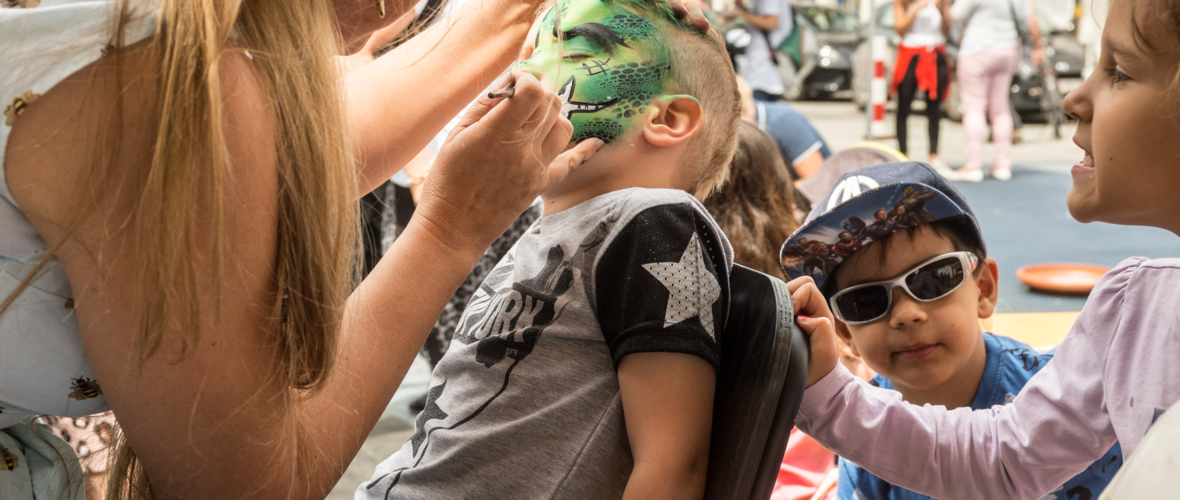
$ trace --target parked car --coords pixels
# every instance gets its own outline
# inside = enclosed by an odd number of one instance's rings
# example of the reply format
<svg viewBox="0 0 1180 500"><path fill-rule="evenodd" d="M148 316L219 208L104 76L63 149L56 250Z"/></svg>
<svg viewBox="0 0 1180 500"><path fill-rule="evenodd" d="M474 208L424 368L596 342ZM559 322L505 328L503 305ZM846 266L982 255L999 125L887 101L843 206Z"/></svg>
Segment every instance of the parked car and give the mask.
<svg viewBox="0 0 1180 500"><path fill-rule="evenodd" d="M789 37L779 45L780 74L788 90L784 97L790 99L805 98L816 98L852 88L852 56L861 38L861 25L855 17L834 7L800 3L792 5L795 21L796 31L800 36ZM798 59L789 56L799 54Z"/></svg>
<svg viewBox="0 0 1180 500"><path fill-rule="evenodd" d="M1056 26L1050 22L1050 17L1038 10L1038 23L1046 38L1046 55L1057 73L1058 92L1063 95L1076 88L1082 82L1083 48L1073 33L1073 26ZM1044 93L1042 78L1025 53L1013 77L1011 100L1022 119L1039 119L1042 107L1040 101ZM869 38L871 29L867 26L861 30L861 38L853 57L853 100L860 110L867 106L872 70ZM873 17L873 30L887 39L887 52L884 57L886 81L892 81L897 46L900 38L895 29L892 3L878 7ZM948 97L943 107L945 116L956 121L962 118L958 87L952 74ZM957 47L949 43L947 49L948 58L953 66L957 58Z"/></svg>

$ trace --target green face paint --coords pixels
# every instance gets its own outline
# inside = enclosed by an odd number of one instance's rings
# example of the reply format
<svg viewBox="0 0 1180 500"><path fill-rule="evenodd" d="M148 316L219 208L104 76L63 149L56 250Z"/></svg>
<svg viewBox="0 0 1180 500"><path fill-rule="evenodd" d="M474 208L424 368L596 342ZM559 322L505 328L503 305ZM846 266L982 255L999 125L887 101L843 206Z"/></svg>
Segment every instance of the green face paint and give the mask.
<svg viewBox="0 0 1180 500"><path fill-rule="evenodd" d="M516 65L539 73L556 86L563 103L562 112L574 125L573 142L595 137L608 143L634 128L640 121L640 116L653 98L664 93L670 69L667 53L656 43L657 27L648 20L618 5L610 5L598 0L563 0L547 13L541 22L532 57Z"/></svg>

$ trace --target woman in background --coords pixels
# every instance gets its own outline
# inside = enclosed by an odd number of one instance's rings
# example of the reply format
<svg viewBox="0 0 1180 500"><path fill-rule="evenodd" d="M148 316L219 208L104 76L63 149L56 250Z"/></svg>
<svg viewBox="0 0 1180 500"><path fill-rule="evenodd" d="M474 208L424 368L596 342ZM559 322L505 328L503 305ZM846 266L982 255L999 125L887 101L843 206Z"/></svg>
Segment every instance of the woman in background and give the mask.
<svg viewBox="0 0 1180 500"><path fill-rule="evenodd" d="M945 98L949 84L948 74L949 65L946 53L946 37L950 34L951 19L948 9L948 0L894 0L895 31L902 37L898 49L891 89L891 93L897 95L896 131L900 151L908 156L908 132L907 121L911 111L912 102L919 90L925 91L926 115L928 123L929 145L928 163L941 173L951 171L938 156L938 144L941 113L941 105Z"/></svg>
<svg viewBox="0 0 1180 500"><path fill-rule="evenodd" d="M1013 75L1019 57L1021 40L1027 38L1033 46L1032 61L1038 67L1043 57L1040 35L1029 0L958 0L950 10L955 22L961 26L962 38L958 54L957 75L963 113L963 123L965 134L965 162L962 168L947 178L979 182L984 178L982 152L987 135L987 120L991 121L994 158L991 176L1004 182L1011 178L1011 148L1013 132L1013 118L1009 101Z"/></svg>

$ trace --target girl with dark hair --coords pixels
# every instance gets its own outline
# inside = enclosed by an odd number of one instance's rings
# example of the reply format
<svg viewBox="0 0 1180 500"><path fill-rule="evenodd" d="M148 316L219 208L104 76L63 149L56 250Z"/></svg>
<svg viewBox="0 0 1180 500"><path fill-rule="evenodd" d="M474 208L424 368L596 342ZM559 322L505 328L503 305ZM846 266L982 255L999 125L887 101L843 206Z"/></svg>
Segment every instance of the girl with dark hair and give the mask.
<svg viewBox="0 0 1180 500"><path fill-rule="evenodd" d="M749 122L743 122L738 133L739 142L729 169L726 183L705 201L705 205L730 240L735 252L735 263L784 279L778 259L779 248L799 225L794 212L796 200L792 181L773 139Z"/></svg>

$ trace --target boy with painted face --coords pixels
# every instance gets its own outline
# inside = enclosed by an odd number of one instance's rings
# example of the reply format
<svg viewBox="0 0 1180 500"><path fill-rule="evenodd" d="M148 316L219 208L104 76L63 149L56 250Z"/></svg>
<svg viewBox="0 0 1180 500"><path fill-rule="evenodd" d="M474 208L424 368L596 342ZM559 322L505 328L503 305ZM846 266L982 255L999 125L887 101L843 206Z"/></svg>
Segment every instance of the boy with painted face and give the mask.
<svg viewBox="0 0 1180 500"><path fill-rule="evenodd" d="M836 319L836 332L877 375L869 383L900 392L901 398L915 405L939 405L951 408L985 409L1010 403L1027 381L1050 361L1052 353L1040 355L1020 341L983 331L978 320L992 316L996 304L998 268L995 260L988 257L978 224L963 195L925 164L907 162L866 168L843 176L835 186L843 186L846 179L873 187L846 201L838 191L816 206L806 223L784 245L784 272L792 279L810 275L829 302ZM850 500L918 500L930 497L890 484L841 457L838 498ZM1117 444L1089 468L1061 485L1049 498L1093 498L1104 489L1123 461ZM802 239L828 244L837 264L826 277L787 260L787 247ZM863 245L851 251L840 251L848 219L874 217L881 223L889 215L895 220L886 232L878 225L867 226L856 236Z"/></svg>
<svg viewBox="0 0 1180 500"><path fill-rule="evenodd" d="M721 182L735 147L741 109L733 72L721 37L680 24L663 2L632 0L562 0L537 21L514 71L531 73L560 92L547 119L567 118L573 125L573 141L603 141L599 152L544 194L545 213L492 271L467 305L449 349L434 370L425 408L418 416L414 435L357 490L357 498L699 498L704 490L719 340L728 311L732 248L699 201Z"/></svg>

